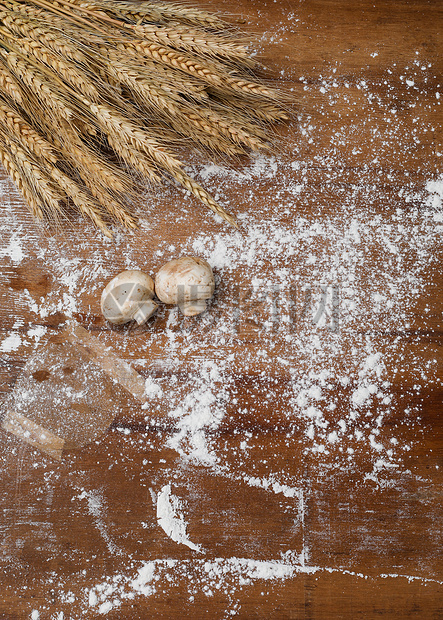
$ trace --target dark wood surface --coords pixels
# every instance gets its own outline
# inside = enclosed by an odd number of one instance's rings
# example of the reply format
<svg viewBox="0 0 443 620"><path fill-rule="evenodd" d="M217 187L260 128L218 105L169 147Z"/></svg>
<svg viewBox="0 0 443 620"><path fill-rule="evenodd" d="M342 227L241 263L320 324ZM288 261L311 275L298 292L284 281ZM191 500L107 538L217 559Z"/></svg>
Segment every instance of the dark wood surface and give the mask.
<svg viewBox="0 0 443 620"><path fill-rule="evenodd" d="M74 219L68 229L52 235L32 222L12 183L1 172L0 389L5 399L37 343L62 330L66 318L74 318L145 377L152 377L164 391L147 410L128 399L109 431L94 444L67 452L60 464L2 431L0 448L1 618L229 618L292 619L443 618L442 565L442 279L443 111L442 3L436 1L212 1L211 8L243 17L245 30L255 34L257 51L284 89L290 89L300 101L295 117L281 133L281 152L276 157L233 163L230 174L206 167L209 162L193 154L193 172L240 217L241 238L173 187L150 194L140 230L107 242L87 224ZM106 281L124 267L142 268L153 274L166 260L191 251L213 261L219 287L206 318L172 320L169 308L143 329L110 329L100 315L100 293ZM172 540L157 522L155 498L167 484L180 502L189 540L201 546L202 554ZM307 286L318 296L321 283L338 291L339 324L315 325L305 307ZM278 324L269 324L269 304L254 300L254 277L275 286L282 306ZM199 418L193 431L189 416L210 412L208 425ZM213 462L203 462L196 440L201 441ZM143 566L152 579L135 581ZM180 438L180 428L188 430L188 443ZM369 386L375 394L359 400ZM211 251L211 238L220 251Z"/></svg>

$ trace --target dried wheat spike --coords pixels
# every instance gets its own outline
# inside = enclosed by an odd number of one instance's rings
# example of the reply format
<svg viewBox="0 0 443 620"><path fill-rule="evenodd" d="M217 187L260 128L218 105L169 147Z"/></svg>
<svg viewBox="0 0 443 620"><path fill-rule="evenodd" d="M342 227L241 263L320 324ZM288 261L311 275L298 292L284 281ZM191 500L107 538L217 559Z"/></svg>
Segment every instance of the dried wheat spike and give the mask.
<svg viewBox="0 0 443 620"><path fill-rule="evenodd" d="M1 58L0 60L0 88L1 92L7 95L14 101L19 104L23 103L22 93L20 88L8 69L1 64Z"/></svg>
<svg viewBox="0 0 443 620"><path fill-rule="evenodd" d="M130 53L135 54L135 51L147 57L177 69L202 80L209 85L218 87L229 92L230 90L241 94L253 97L259 97L267 100L279 101L279 96L277 92L269 87L263 85L240 77L233 77L228 73L223 73L212 61L205 62L201 59L187 55L159 44L143 40L134 40L127 43L119 44L119 47L124 49Z"/></svg>
<svg viewBox="0 0 443 620"><path fill-rule="evenodd" d="M54 54L51 50L40 43L31 39L25 38L18 38L14 44L14 48L21 53L25 53L46 65L66 81L70 85L76 89L92 101L97 101L99 98L97 90L86 74L82 71L73 63L64 59L58 55Z"/></svg>
<svg viewBox="0 0 443 620"><path fill-rule="evenodd" d="M152 25L136 25L133 30L139 38L168 47L179 50L187 51L209 57L220 57L226 59L231 63L240 62L253 65L254 63L248 56L247 50L245 46L237 42L231 41L227 38L218 37L205 32L177 25L171 28Z"/></svg>
<svg viewBox="0 0 443 620"><path fill-rule="evenodd" d="M173 176L178 182L195 196L215 213L221 217L226 221L237 228L239 228L233 216L228 213L214 200L210 194L195 181L180 169L174 172Z"/></svg>
<svg viewBox="0 0 443 620"><path fill-rule="evenodd" d="M109 55L110 62L106 69L114 78L127 87L135 94L140 105L150 105L154 112L164 115L166 121L179 133L185 136L190 134L192 128L194 140L205 146L231 154L246 152L233 145L243 145L252 149L265 148L264 135L260 135L260 130L246 122L241 116L236 119L233 114L223 116L217 112L217 106L213 104L213 110L194 106L175 93L170 93L167 82L155 81L149 73L143 74L140 70L128 68L123 64L114 60L114 55Z"/></svg>
<svg viewBox="0 0 443 620"><path fill-rule="evenodd" d="M62 122L60 128L60 136L55 139L61 156L70 162L72 166L77 166L82 177L84 175L92 178L95 184L99 185L105 190L118 194L131 193L131 187L125 174L117 166L112 164L86 144L72 126L65 122Z"/></svg>
<svg viewBox="0 0 443 620"><path fill-rule="evenodd" d="M25 178L24 174L20 171L20 167L14 160L10 153L6 151L5 147L1 145L1 138L0 140L0 161L10 176L19 191L22 195L26 202L32 215L37 219L43 219L44 216L42 208L35 194L35 190L32 190Z"/></svg>
<svg viewBox="0 0 443 620"><path fill-rule="evenodd" d="M19 191L24 191L24 196L26 200L25 192L29 190L33 192L34 200L29 206L32 212L40 217L43 212L44 216L49 215L52 221L57 221L62 214L61 204L63 196L47 174L43 167L32 155L26 148L22 148L19 144L11 140L3 134L0 134L0 151L3 151L3 156L5 159L5 153L15 171L15 175L13 179L16 183Z"/></svg>
<svg viewBox="0 0 443 620"><path fill-rule="evenodd" d="M103 129L116 140L120 140L134 147L135 149L145 153L153 162L170 173L182 165L180 161L165 151L164 147L155 140L151 138L149 134L109 106L90 104L90 109Z"/></svg>
<svg viewBox="0 0 443 620"><path fill-rule="evenodd" d="M18 12L13 12L9 13L4 11L0 13L0 19L11 32L17 35L29 38L44 45L60 56L85 65L87 62L86 56L75 46L70 41L63 33L51 29L42 22L29 18Z"/></svg>
<svg viewBox="0 0 443 620"><path fill-rule="evenodd" d="M91 195L75 181L59 170L55 167L51 167L50 172L51 177L59 186L63 190L67 197L71 199L81 212L93 221L96 226L100 229L105 236L112 238L112 235L105 223L103 219L103 210L99 203L93 199Z"/></svg>
<svg viewBox="0 0 443 620"><path fill-rule="evenodd" d="M46 106L59 117L69 121L73 113L66 101L59 93L56 86L50 83L44 73L40 70L22 60L17 54L9 53L7 56L7 62L10 69L17 78L29 87L32 91L41 101Z"/></svg>
<svg viewBox="0 0 443 620"><path fill-rule="evenodd" d="M38 157L44 158L53 163L57 162L57 155L54 149L48 141L40 134L17 112L9 106L4 103L0 101L0 123L9 129L16 139L17 138L24 144Z"/></svg>
<svg viewBox="0 0 443 620"><path fill-rule="evenodd" d="M97 0L90 2L86 2L82 0L73 0L72 3L80 7L84 7L90 9L98 8L111 13L117 16L122 16L135 22L144 21L161 24L168 24L172 22L180 22L185 24L219 32L224 32L230 28L227 22L212 13L191 7L184 6L170 2L161 2L156 0L155 2L120 2Z"/></svg>
<svg viewBox="0 0 443 620"><path fill-rule="evenodd" d="M118 201L108 192L96 184L93 179L87 177L84 181L86 186L94 197L102 207L106 209L110 217L128 229L135 229L137 226L136 219L124 209Z"/></svg>
<svg viewBox="0 0 443 620"><path fill-rule="evenodd" d="M160 179L158 167L153 164L152 160L139 151L131 145L123 144L118 138L108 134L107 139L110 146L120 158L122 161L145 177L154 184L160 183Z"/></svg>

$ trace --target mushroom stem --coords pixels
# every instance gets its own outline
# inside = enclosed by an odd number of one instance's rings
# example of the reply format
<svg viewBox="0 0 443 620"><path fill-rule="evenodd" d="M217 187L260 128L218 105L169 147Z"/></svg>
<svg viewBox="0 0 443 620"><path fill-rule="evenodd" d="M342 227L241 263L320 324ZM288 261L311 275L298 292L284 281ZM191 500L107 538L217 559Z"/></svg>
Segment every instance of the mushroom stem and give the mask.
<svg viewBox="0 0 443 620"><path fill-rule="evenodd" d="M140 325L144 324L156 311L159 305L153 300L149 300L137 305L138 306L133 316L136 322Z"/></svg>
<svg viewBox="0 0 443 620"><path fill-rule="evenodd" d="M200 314L206 310L206 300L196 300L192 301L186 301L177 305L184 316L194 316Z"/></svg>

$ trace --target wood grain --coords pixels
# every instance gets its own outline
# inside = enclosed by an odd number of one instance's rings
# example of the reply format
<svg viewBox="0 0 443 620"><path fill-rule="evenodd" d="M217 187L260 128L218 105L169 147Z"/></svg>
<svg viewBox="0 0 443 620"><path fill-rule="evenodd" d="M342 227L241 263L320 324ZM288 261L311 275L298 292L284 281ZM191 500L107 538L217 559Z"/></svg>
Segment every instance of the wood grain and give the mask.
<svg viewBox="0 0 443 620"><path fill-rule="evenodd" d="M33 223L12 183L1 174L0 344L13 334L18 346L1 346L0 391L6 397L35 346L62 330L66 317L72 317L146 378L153 378L163 391L148 410L125 402L109 431L86 449L68 451L59 464L2 431L0 448L1 560L0 618L23 619L38 609L41 618L90 618L103 616L111 619L192 618L292 619L443 618L441 547L443 446L441 414L443 396L441 207L432 206L427 184L442 174L443 57L440 52L443 9L439 2L426 1L268 0L210 0L208 8L241 16L277 83L301 100L292 122L279 129L281 152L254 176L251 161L233 162L229 176L208 174L200 155L187 154L194 170L241 218L243 241L234 252L230 231L178 189L169 186L150 195L137 232L106 241L87 224L74 218L67 230L51 233ZM172 319L168 308L143 328L111 329L100 316L99 296L109 277L129 266L153 273L167 260L198 245L208 254L211 241L226 242L234 267L216 267L217 293L206 319ZM193 460L177 437L181 417L170 414L175 409L197 407L200 381L224 413L215 427L201 425L204 439L216 461L212 466ZM169 538L157 522L155 496L170 482L173 494L181 500L189 539L203 547L202 555ZM339 286L341 323L336 331L314 324L304 309L308 284L318 293L319 283ZM282 307L278 324L264 328L270 306L253 300L252 276L274 285L281 268L289 273L278 292ZM351 415L366 359L377 352L385 367L380 377L369 375L379 392L353 421ZM328 373L315 406L321 426L310 431L309 416L299 394L319 386L322 371ZM156 578L141 592L133 584L145 562L153 562ZM264 579L252 567L276 562L285 575ZM222 370L217 380L202 379L201 367L209 360ZM256 236L266 230L274 255ZM252 267L245 259L247 248L256 247ZM298 240L281 242L282 230ZM334 430L340 439L328 442L328 434ZM345 420L348 428L340 434L340 420Z"/></svg>

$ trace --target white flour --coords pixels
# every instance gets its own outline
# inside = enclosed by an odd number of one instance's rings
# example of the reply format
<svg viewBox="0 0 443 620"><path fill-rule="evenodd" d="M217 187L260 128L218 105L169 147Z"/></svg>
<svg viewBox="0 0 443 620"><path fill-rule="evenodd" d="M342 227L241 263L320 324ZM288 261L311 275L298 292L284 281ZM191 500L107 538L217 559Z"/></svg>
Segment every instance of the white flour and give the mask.
<svg viewBox="0 0 443 620"><path fill-rule="evenodd" d="M193 543L188 539L186 531L186 524L182 514L180 514L181 507L180 500L175 496L171 494L171 483L163 487L157 497L157 520L159 525L172 540L178 543L186 546L195 551L200 552L202 551L200 546Z"/></svg>
<svg viewBox="0 0 443 620"><path fill-rule="evenodd" d="M17 333L13 332L7 336L0 345L0 352L10 352L18 350L22 342L22 337Z"/></svg>
<svg viewBox="0 0 443 620"><path fill-rule="evenodd" d="M8 256L14 264L18 264L22 261L25 256L21 244L22 240L20 234L22 227L20 227L18 231L16 231L10 236L9 243L6 247L0 250L0 256L4 257Z"/></svg>
<svg viewBox="0 0 443 620"><path fill-rule="evenodd" d="M87 507L90 515L92 516L94 523L100 534L106 543L108 549L111 554L120 554L121 552L112 539L109 533L103 517L104 507L103 500L99 491L87 491L83 490L77 497L72 499L80 500L87 499Z"/></svg>

